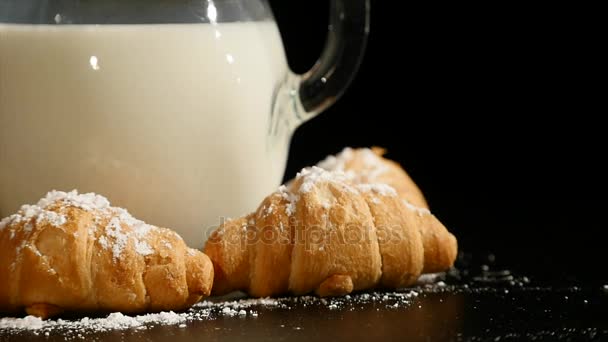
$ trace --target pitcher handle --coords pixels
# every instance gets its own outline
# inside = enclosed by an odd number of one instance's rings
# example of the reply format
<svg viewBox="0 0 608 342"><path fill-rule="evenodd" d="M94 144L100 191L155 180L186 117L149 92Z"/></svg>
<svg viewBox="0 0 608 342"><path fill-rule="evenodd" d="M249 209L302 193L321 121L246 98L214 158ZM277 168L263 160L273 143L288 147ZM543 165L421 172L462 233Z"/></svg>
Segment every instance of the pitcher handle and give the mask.
<svg viewBox="0 0 608 342"><path fill-rule="evenodd" d="M362 61L368 39L370 18L370 0L332 0L330 4L330 21L327 40L321 57L309 72L299 75L290 72L279 89L275 100L274 113L275 119L282 117L290 128L294 128L325 110L338 100L353 80ZM276 120L275 125L281 120Z"/></svg>

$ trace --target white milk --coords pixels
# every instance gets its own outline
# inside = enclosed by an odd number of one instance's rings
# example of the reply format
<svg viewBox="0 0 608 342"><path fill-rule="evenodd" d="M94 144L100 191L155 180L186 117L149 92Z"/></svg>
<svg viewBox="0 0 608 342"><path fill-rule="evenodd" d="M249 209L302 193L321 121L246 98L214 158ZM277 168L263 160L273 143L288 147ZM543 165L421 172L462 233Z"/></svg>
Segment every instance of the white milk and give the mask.
<svg viewBox="0 0 608 342"><path fill-rule="evenodd" d="M273 22L252 22L248 23L210 24L76 26L39 26L0 24L0 217L15 212L21 204L34 202L51 189L95 192L107 196L114 205L125 207L135 216L153 224L176 229L194 248L202 245L207 228L218 224L222 216L234 217L253 211L262 199L279 185L283 175L288 144L287 139L276 141L268 138L273 93L288 70L279 33Z"/></svg>

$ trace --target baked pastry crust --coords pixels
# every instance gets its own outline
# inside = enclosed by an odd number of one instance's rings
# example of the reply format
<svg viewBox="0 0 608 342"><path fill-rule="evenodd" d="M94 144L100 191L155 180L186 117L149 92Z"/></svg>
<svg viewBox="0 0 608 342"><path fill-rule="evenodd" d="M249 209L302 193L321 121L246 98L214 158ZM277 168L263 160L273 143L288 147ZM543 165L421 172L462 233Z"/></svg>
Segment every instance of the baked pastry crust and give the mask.
<svg viewBox="0 0 608 342"><path fill-rule="evenodd" d="M182 239L173 231L146 224L134 218L124 209L112 207L106 199L98 195L59 192L55 191L50 193L36 205L26 205L16 214L2 220L0 224L0 272L5 278L0 283L0 312L18 312L25 310L29 314L45 318L67 311L117 311L132 313L166 310L180 310L188 307L210 293L213 281L213 269L209 258L201 252L187 247Z"/></svg>
<svg viewBox="0 0 608 342"><path fill-rule="evenodd" d="M453 265L457 252L457 240L427 208L414 205L405 198L414 194L410 185L400 186L401 192L386 183L366 183L366 179L383 179L398 185L404 181L405 172L396 172L390 167L384 171L398 176L371 177L358 175L354 165L331 171L318 167L306 168L292 181L267 197L253 214L223 223L209 238L204 250L214 263L216 276L213 294L222 295L239 289L257 297L273 296L288 293L299 295L314 292L321 296L345 295L354 291L379 287L398 288L414 284L422 273L432 273L447 270ZM353 152L351 160L359 159L357 152ZM427 204L420 193L419 203Z"/></svg>

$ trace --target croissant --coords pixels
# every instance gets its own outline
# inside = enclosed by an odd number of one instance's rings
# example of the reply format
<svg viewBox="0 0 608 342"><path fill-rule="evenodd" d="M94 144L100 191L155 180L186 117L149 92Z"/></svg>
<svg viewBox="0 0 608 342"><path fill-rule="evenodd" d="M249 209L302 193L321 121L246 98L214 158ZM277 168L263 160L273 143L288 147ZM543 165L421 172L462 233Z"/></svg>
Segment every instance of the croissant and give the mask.
<svg viewBox="0 0 608 342"><path fill-rule="evenodd" d="M3 276L0 286L0 312L19 312L24 309L28 314L45 318L67 311L118 311L132 313L152 311L185 309L210 293L213 280L213 268L209 258L201 252L187 247L182 239L174 231L149 225L134 218L124 209L112 207L105 197L94 194L83 194L52 191L36 205L23 205L19 212L0 221L0 272Z"/></svg>
<svg viewBox="0 0 608 342"><path fill-rule="evenodd" d="M457 239L425 208L416 207L401 197L394 188L386 184L355 183L352 176L340 171L327 171L317 166L302 170L292 182L265 198L256 211L245 217L224 222L212 233L205 246L204 252L212 259L215 271L213 294L220 295L237 290L244 291L255 297L273 296L288 293L299 295L314 292L320 296L336 296L374 287L396 288L412 285L422 273L440 272L451 267L456 257Z"/></svg>

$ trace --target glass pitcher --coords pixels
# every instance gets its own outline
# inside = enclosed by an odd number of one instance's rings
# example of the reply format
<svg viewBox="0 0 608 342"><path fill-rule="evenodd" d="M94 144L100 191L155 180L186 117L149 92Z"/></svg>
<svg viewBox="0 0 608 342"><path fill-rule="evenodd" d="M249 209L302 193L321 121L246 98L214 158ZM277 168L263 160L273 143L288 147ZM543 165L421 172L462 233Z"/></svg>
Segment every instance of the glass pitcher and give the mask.
<svg viewBox="0 0 608 342"><path fill-rule="evenodd" d="M283 176L291 134L298 125L329 107L345 89L357 70L367 38L369 21L369 0L332 0L328 41L323 55L311 71L303 75L295 75L288 68L280 35L267 2L262 0L0 0L0 218L15 212L21 204L33 203L50 190L93 192L106 196L114 205L126 208L135 216L149 223L174 229L194 248L202 245L210 228L218 225L221 218L240 216L254 210L260 201L280 184Z"/></svg>

